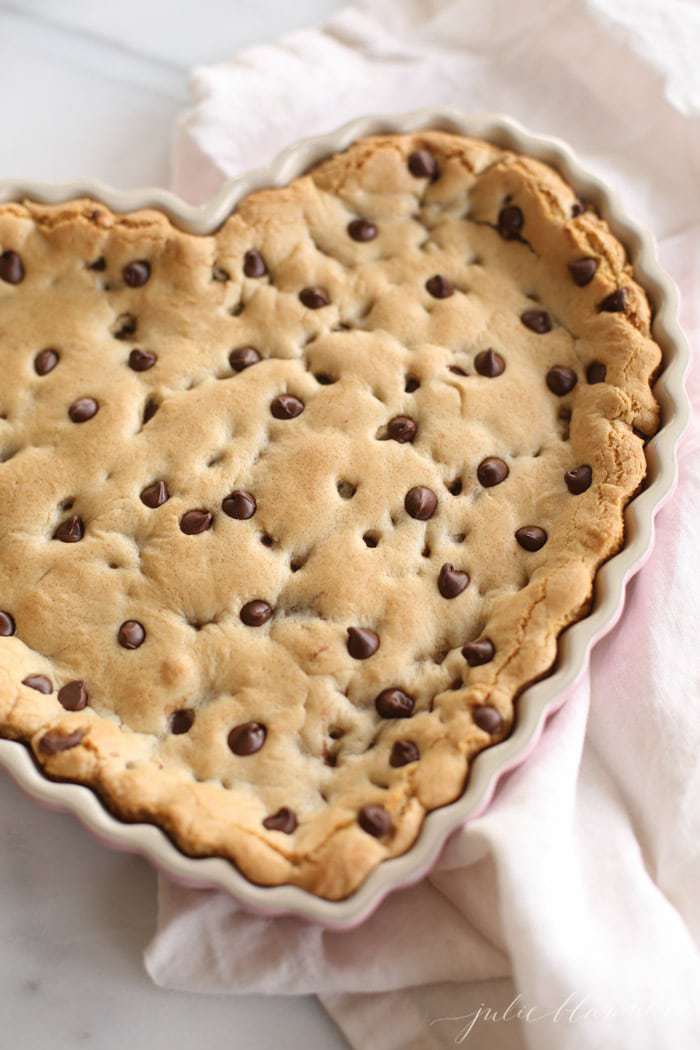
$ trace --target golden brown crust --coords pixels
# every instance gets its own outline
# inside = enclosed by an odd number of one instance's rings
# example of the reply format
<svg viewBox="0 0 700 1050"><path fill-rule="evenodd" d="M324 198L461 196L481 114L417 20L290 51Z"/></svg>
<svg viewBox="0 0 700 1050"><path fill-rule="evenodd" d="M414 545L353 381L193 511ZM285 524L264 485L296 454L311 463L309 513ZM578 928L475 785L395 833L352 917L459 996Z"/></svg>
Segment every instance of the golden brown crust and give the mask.
<svg viewBox="0 0 700 1050"><path fill-rule="evenodd" d="M559 633L586 610L596 569L623 541L623 509L647 471L641 437L658 427L658 408L648 385L661 356L649 333L650 308L619 243L592 210L577 215L572 190L546 165L483 143L441 133L364 139L284 189L255 192L212 237L187 236L153 210L122 217L89 200L47 207L30 202L0 206L0 253L18 252L26 272L19 284L0 279L0 333L4 374L0 405L0 608L11 615L17 632L0 640L0 731L30 743L46 774L92 785L123 818L154 820L189 854L228 856L250 879L265 884L295 883L332 900L352 892L376 864L411 847L426 812L459 796L472 756L509 733L517 692L552 666ZM267 726L265 745L254 755L233 754L228 731L250 720ZM412 718L380 719L373 701L392 686L416 700ZM427 522L408 515L403 499L414 485L433 489L438 508ZM350 626L373 630L381 644L369 659L354 659L345 645ZM254 493L258 510L248 520L227 517L221 502L235 488ZM78 678L87 684L88 707L70 712L59 701L57 688ZM430 150L441 172L435 181L412 174L406 159L417 149ZM393 830L375 837L357 819L365 805L383 806ZM462 593L447 599L437 585L444 563L471 577ZM479 483L476 470L487 456L503 459L510 473L491 488ZM269 602L275 613L259 628L241 622L241 607L256 598ZM503 356L507 369L494 379L477 373L474 358L489 347ZM193 536L180 530L181 516L191 508L213 513L213 527ZM554 365L575 370L577 385L560 397L544 379ZM118 629L128 619L144 624L147 640L134 650L118 644ZM472 668L461 647L484 637L494 643L493 659ZM530 524L546 529L548 540L537 552L521 548L514 531ZM264 361L237 373L227 362L231 349L255 346ZM51 538L58 525L74 514L84 522L84 537L73 544ZM563 474L583 464L592 467L592 485L580 494L570 493ZM285 393L305 402L296 418L275 419L270 401ZM414 441L387 440L387 425L398 415L418 423ZM597 270L585 287L575 284L567 267L582 256L597 259ZM388 757L397 739L417 744L421 759L392 767ZM524 221L515 238L498 234L502 208L520 208ZM99 402L97 415L79 424L69 419L68 406L86 396ZM299 821L292 833L265 828L262 821L285 806ZM479 704L495 708L502 720L492 734L476 725L472 712ZM522 312L546 309L553 328L541 335L522 324ZM138 494L159 479L167 483L170 499L153 509ZM142 286L128 286L122 268L145 258L151 275ZM261 252L269 273L247 278L241 260L250 248ZM377 225L376 238L357 242L346 229L359 216ZM331 304L310 310L298 298L303 287L323 288ZM61 357L53 371L37 376L33 358L48 347ZM424 285L435 274L450 278L455 294L435 298ZM183 707L196 713L190 730L174 735L169 718ZM139 372L127 365L133 348L158 356L154 366ZM51 694L21 684L31 674L50 678ZM625 297L618 313L599 308L621 286ZM605 382L588 383L587 368L605 364ZM143 423L148 401L159 410Z"/></svg>

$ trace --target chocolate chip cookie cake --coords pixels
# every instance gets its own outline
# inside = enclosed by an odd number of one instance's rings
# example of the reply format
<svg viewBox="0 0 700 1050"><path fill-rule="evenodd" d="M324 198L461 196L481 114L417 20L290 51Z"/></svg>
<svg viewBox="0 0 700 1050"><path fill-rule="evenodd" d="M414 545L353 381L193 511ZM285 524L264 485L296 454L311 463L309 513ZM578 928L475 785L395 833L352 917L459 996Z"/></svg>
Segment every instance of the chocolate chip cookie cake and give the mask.
<svg viewBox="0 0 700 1050"><path fill-rule="evenodd" d="M427 812L459 797L476 754L506 737L518 715L518 692L553 668L560 632L589 609L596 570L623 542L623 509L646 477L645 440L658 426L658 408L650 387L661 353L649 333L650 306L616 237L553 170L530 158L454 134L426 133L363 139L284 188L254 192L211 236L190 236L156 210L119 215L90 199L49 206L27 201L0 205L0 733L26 743L47 777L88 784L120 819L157 823L186 855L225 857L260 885L293 883L330 900L349 895L381 861L409 849Z"/></svg>

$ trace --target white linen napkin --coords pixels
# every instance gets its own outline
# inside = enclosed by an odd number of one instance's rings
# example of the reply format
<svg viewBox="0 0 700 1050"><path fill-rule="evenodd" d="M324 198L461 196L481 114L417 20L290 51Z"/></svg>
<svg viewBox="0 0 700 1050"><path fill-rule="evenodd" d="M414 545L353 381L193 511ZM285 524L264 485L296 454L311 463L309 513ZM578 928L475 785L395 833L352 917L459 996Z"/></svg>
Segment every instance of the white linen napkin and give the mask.
<svg viewBox="0 0 700 1050"><path fill-rule="evenodd" d="M158 931L146 953L147 971L162 986L206 992L316 992L353 1046L365 1050L421 1050L458 1044L500 1050L660 1050L695 1050L700 1029L700 652L696 637L700 616L700 427L695 420L682 448L680 489L658 518L658 539L651 559L630 587L621 624L594 650L589 674L546 730L535 754L503 783L489 811L453 836L432 875L388 900L357 930L336 934L293 919L268 920L245 914L224 894L160 883ZM174 154L174 189L191 200L205 199L226 178L270 160L285 144L371 111L398 111L438 103L509 113L533 128L565 137L589 165L618 189L629 210L657 233L663 261L682 286L685 328L700 353L700 192L700 9L680 0L492 0L372 0L345 9L326 26L293 34L274 45L250 49L219 65L194 71L192 108L181 119ZM700 405L700 369L690 378L693 401Z"/></svg>

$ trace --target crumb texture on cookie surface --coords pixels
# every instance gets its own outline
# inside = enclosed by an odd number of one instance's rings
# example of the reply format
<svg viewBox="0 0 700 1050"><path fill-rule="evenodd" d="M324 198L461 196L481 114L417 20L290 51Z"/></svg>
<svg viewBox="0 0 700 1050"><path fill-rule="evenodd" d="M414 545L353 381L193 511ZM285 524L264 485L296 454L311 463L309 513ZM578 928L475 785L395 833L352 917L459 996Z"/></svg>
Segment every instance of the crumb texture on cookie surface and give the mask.
<svg viewBox="0 0 700 1050"><path fill-rule="evenodd" d="M293 883L332 900L349 895L378 863L411 847L427 812L460 796L473 756L510 733L521 688L551 669L560 632L587 611L597 567L623 543L623 509L645 478L644 439L658 427L658 407L649 386L662 357L650 334L650 307L615 236L551 169L532 159L451 134L426 132L361 140L286 187L253 193L212 236L189 236L154 210L119 216L92 200L45 206L30 201L0 205L0 734L27 742L47 775L88 784L125 820L154 820L188 855L229 857L255 883Z"/></svg>

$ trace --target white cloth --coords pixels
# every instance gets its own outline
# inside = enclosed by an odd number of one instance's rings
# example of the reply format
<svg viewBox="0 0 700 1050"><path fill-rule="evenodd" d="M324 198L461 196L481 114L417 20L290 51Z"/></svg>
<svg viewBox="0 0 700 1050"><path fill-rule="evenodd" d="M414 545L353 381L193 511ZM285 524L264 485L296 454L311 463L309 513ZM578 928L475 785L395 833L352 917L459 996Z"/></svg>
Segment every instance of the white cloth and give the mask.
<svg viewBox="0 0 700 1050"><path fill-rule="evenodd" d="M629 588L626 612L617 628L594 651L589 675L549 725L529 762L505 780L488 812L453 837L431 877L387 900L372 917L355 931L334 934L293 919L266 920L245 914L223 894L160 884L159 929L145 956L151 977L163 986L207 992L317 992L353 1046L367 1050L415 1050L456 1045L545 1050L695 1050L700 1033L700 710L699 706L700 430L696 421L682 447L680 489L659 517L654 555ZM331 129L354 115L441 103L509 113L535 129L561 135L618 190L632 213L655 229L664 261L682 287L685 327L700 352L700 195L696 186L700 167L700 9L682 0L492 0L371 0L344 10L328 24L240 54L227 63L194 71L194 105L181 122L174 155L175 190L193 200L205 198L227 177L265 162L295 138ZM691 379L694 401L700 403L700 374Z"/></svg>

